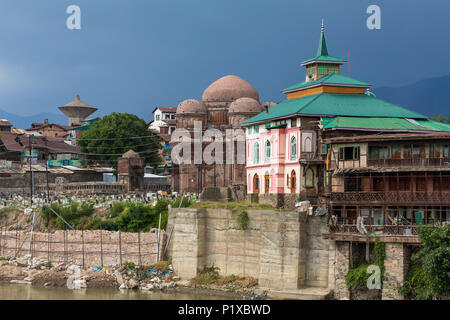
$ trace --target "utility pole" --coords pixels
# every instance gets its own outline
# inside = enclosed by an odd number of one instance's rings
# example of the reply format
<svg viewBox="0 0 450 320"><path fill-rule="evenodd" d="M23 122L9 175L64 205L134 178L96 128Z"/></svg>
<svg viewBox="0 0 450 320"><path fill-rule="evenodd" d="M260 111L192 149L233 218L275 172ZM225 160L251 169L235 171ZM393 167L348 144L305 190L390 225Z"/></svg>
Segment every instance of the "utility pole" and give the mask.
<svg viewBox="0 0 450 320"><path fill-rule="evenodd" d="M31 134L28 136L29 140L29 154L30 152L29 159L30 177L30 205L34 204L33 203L33 174L31 156L32 158L32 154L33 148L32 150Z"/></svg>
<svg viewBox="0 0 450 320"><path fill-rule="evenodd" d="M46 158L45 156L46 162L46 180L47 198L47 204L51 203L50 202L49 189L49 176L48 167L49 155L47 142L47 138L45 136L44 138L46 150Z"/></svg>

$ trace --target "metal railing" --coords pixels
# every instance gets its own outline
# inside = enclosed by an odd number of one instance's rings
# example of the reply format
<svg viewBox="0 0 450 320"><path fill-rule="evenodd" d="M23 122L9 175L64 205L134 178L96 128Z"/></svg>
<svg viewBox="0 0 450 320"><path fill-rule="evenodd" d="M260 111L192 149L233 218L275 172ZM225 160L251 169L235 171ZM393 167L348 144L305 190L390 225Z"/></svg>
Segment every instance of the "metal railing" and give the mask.
<svg viewBox="0 0 450 320"><path fill-rule="evenodd" d="M337 193L335 192L331 194L331 199L333 202L350 203L422 203L439 204L450 203L450 191L434 191L430 192L422 191L424 192L417 191L413 192L409 191L389 191L387 192L345 192Z"/></svg>

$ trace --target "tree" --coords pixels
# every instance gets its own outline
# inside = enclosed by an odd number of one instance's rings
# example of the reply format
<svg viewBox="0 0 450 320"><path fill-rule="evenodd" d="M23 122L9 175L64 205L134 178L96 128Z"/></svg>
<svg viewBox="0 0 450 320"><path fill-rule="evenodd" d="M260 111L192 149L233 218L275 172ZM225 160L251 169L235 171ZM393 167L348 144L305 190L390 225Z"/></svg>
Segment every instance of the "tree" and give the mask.
<svg viewBox="0 0 450 320"><path fill-rule="evenodd" d="M158 152L161 146L156 136L148 130L146 122L135 115L124 113L112 113L94 122L88 130L87 129L77 141L80 147L81 155L87 160L89 164L97 164L108 165L115 168L117 167L117 159L121 157L127 151L132 150L139 153L144 159L145 163L155 167L162 162Z"/></svg>
<svg viewBox="0 0 450 320"><path fill-rule="evenodd" d="M405 282L399 291L407 296L419 299L437 299L450 296L450 225L447 224L443 226L423 226L418 229L418 234L423 246L418 252L412 255L411 260L411 266Z"/></svg>

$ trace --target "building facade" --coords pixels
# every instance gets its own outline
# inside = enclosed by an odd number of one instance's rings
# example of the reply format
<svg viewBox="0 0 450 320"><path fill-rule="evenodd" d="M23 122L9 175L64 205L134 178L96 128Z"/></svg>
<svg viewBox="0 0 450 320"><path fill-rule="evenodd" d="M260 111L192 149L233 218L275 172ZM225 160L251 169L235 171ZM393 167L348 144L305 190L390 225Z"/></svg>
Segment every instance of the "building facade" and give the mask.
<svg viewBox="0 0 450 320"><path fill-rule="evenodd" d="M302 63L306 70L306 80L283 90L287 99L240 124L246 129L246 175L247 191L254 201L266 201L278 206L291 205L300 200L309 200L315 205L327 206L330 202L331 182L336 193L343 182L331 178L335 169L330 167L333 155L349 160L340 164L345 167L358 162L372 161L368 157L371 153L384 152L385 149L373 149L371 145L362 145L357 148L345 148L339 151L329 148L329 142L340 137L348 138L356 136L372 136L373 141L382 140L381 135L407 133L411 136L421 137L425 134L438 134L450 131L450 125L430 120L426 116L379 99L370 90L370 84L341 74L341 67L346 61L328 55L324 27L322 27L317 56ZM410 146L410 154L421 152L413 142ZM429 161L440 161L440 168L445 167L445 158L438 160L434 158ZM442 155L449 151L441 146L438 152ZM428 150L423 142L421 148Z"/></svg>
<svg viewBox="0 0 450 320"><path fill-rule="evenodd" d="M239 130L241 122L254 116L263 110L263 106L270 103L260 103L258 91L248 82L237 76L230 75L219 79L213 83L203 92L201 101L193 99L185 100L178 106L176 116L177 129L185 129L193 138L195 123L201 124L202 135L208 129L216 129L225 137L227 129ZM238 161L237 147L236 142L237 137L235 135L232 142L234 150L232 156L233 160L226 162L226 155L224 151L220 156L222 160L211 164L204 161L198 164L194 163L194 153L190 163L173 164L172 179L174 191L183 193L188 192L199 193L206 187L227 187L231 185L237 185L245 189L245 159ZM202 141L202 153L210 141ZM178 142L174 142L171 147L177 146ZM222 150L225 150L225 138Z"/></svg>

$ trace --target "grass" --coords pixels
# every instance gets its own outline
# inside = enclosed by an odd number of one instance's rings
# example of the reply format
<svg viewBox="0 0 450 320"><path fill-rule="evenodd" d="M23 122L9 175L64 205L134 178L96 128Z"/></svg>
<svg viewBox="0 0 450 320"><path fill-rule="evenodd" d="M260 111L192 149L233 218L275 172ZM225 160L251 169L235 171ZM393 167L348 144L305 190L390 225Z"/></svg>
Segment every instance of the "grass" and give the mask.
<svg viewBox="0 0 450 320"><path fill-rule="evenodd" d="M242 277L234 275L224 276L226 277L220 276L218 267L210 266L212 267L206 267L202 270L198 272L197 276L190 281L191 285L208 285L229 286L234 285L243 288L250 288L254 287L258 285L258 279L251 277Z"/></svg>
<svg viewBox="0 0 450 320"><path fill-rule="evenodd" d="M242 202L219 202L205 201L203 202L197 202L190 207L198 209L202 208L223 209L236 210L234 211L243 210L241 211L250 210L271 210L276 209L269 205L265 204L245 202L241 201Z"/></svg>

